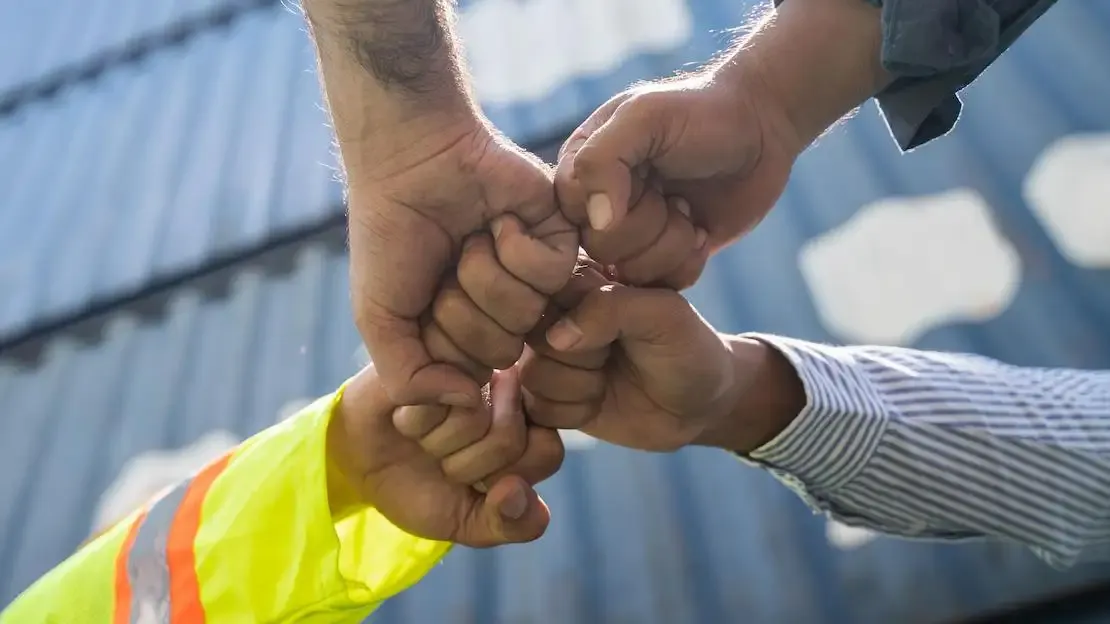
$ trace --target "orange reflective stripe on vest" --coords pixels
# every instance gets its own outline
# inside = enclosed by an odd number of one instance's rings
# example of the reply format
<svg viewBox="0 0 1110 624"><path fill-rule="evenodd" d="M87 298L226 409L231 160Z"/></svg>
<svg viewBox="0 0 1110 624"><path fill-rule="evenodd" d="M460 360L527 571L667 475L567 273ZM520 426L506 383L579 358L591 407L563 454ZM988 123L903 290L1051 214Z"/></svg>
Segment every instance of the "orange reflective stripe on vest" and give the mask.
<svg viewBox="0 0 1110 624"><path fill-rule="evenodd" d="M113 614L113 624L130 624L131 600L131 582L128 571L128 557L136 539L139 528L146 516L145 509L135 519L129 528L122 547L116 556L115 569L115 606Z"/></svg>
<svg viewBox="0 0 1110 624"><path fill-rule="evenodd" d="M213 482L226 468L231 457L230 453L208 465L194 476L169 491L135 519L116 561L116 590L113 624L204 624L205 616L196 569L195 539L200 525L203 502Z"/></svg>

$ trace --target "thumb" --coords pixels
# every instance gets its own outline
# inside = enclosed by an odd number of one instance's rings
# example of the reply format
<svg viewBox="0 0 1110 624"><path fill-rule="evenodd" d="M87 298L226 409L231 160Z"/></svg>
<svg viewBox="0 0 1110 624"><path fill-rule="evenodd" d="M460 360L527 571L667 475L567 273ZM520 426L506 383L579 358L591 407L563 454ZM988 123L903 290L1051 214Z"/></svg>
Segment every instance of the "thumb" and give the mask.
<svg viewBox="0 0 1110 624"><path fill-rule="evenodd" d="M659 125L659 111L647 94L636 94L626 99L613 111L611 116L583 141L573 159L572 173L586 199L586 211L590 225L594 230L605 231L620 223L627 213L632 202L636 172L640 166L650 161L657 146L663 143L658 140L663 130Z"/></svg>
<svg viewBox="0 0 1110 624"><path fill-rule="evenodd" d="M495 482L475 508L465 530L466 538L463 543L475 547L486 547L512 543L530 542L542 536L550 522L550 510L532 487L521 476L507 475Z"/></svg>
<svg viewBox="0 0 1110 624"><path fill-rule="evenodd" d="M548 329L546 336L548 344L555 350L577 352L600 349L618 340L657 340L661 333L666 333L667 322L674 308L676 298L681 301L681 296L671 290L636 288L610 283L588 293L577 306Z"/></svg>

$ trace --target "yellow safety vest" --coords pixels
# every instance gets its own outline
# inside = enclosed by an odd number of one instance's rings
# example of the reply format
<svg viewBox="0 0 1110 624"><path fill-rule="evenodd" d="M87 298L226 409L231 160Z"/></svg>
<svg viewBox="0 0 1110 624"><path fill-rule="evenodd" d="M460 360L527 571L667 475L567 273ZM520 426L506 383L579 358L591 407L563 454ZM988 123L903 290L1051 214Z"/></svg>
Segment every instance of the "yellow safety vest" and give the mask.
<svg viewBox="0 0 1110 624"><path fill-rule="evenodd" d="M335 522L327 498L325 437L328 423L343 390L317 401L292 418L254 436L95 539L26 590L0 616L0 624L20 624L48 622L94 624L239 624L291 622L359 623L382 602L417 583L448 551L451 544L417 538L399 529L371 508Z"/></svg>

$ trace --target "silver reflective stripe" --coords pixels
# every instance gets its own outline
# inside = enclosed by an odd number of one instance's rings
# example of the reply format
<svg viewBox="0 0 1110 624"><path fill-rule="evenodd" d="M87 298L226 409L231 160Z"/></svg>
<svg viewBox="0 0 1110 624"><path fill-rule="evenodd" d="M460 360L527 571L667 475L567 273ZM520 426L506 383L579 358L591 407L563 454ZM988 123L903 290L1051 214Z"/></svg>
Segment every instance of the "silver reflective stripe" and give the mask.
<svg viewBox="0 0 1110 624"><path fill-rule="evenodd" d="M188 479L175 487L155 502L144 519L136 535L128 560L127 569L132 591L130 618L131 624L170 624L170 577L166 551L167 538L173 521L192 479Z"/></svg>

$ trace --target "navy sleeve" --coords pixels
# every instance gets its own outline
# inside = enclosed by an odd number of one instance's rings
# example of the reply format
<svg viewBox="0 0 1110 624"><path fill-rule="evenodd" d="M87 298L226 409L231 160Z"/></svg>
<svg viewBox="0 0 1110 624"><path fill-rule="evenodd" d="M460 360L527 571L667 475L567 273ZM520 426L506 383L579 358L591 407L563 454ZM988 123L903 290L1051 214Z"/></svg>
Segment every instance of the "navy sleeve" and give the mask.
<svg viewBox="0 0 1110 624"><path fill-rule="evenodd" d="M972 82L1022 34L1054 4L1056 0L859 0L881 7L883 40L881 52L882 66L895 78L887 88L876 96L877 103L892 135L901 149L906 152L947 133L954 127L962 107L957 93ZM783 0L775 0L776 7Z"/></svg>

